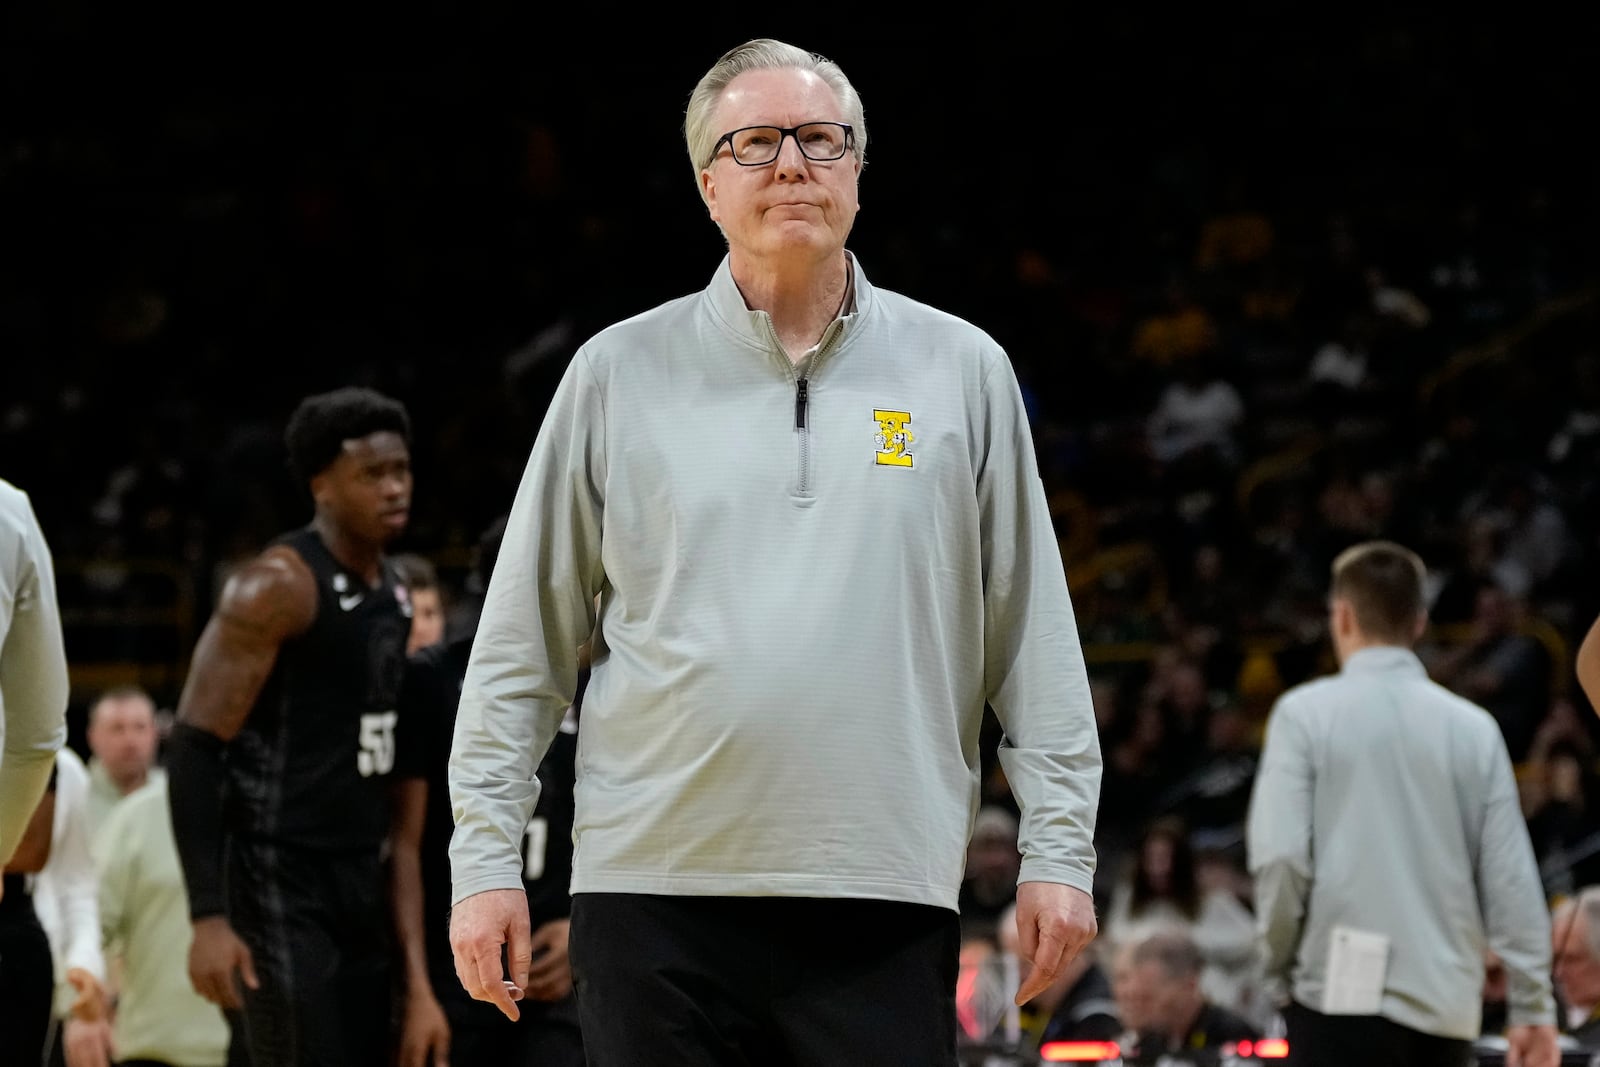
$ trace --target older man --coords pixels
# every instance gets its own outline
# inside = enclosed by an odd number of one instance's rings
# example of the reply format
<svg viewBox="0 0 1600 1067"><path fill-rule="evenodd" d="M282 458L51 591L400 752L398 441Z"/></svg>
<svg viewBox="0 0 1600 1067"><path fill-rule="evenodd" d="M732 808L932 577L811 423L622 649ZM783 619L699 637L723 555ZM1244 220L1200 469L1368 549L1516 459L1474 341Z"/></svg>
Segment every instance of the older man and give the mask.
<svg viewBox="0 0 1600 1067"><path fill-rule="evenodd" d="M959 889L979 794L980 732L987 704L1005 729L999 757L1020 807L1018 912L1021 950L1032 966L1017 995L1027 1001L1095 936L1093 835L1102 763L1078 632L1018 382L1006 352L979 327L873 284L845 244L854 222L867 139L861 99L837 63L780 41L754 40L722 54L688 96L684 134L701 199L729 248L706 288L604 329L576 351L546 413L514 504L463 684L451 763L454 962L467 990L512 1014L532 956L519 846L539 789L535 771L576 691L579 646L596 635L579 739L571 943L587 1055L595 1066L748 1062L954 1064ZM603 165L636 169L640 116L614 116L600 140ZM923 146L932 159L983 148L985 122L956 116Z"/></svg>

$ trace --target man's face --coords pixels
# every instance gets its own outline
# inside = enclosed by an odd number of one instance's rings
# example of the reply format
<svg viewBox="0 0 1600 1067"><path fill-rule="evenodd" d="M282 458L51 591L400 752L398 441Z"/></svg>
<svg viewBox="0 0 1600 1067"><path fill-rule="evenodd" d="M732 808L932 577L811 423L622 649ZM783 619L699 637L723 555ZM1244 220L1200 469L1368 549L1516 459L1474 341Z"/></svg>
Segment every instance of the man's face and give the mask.
<svg viewBox="0 0 1600 1067"><path fill-rule="evenodd" d="M820 260L842 251L858 210L857 183L860 168L853 150L836 160L821 162L806 159L793 136L784 136L777 159L761 166L740 166L724 144L700 177L710 216L721 226L734 256L770 261L789 259ZM759 124L789 128L812 122L845 122L842 108L830 87L813 72L786 69L749 71L732 80L716 106L715 127L720 134Z"/></svg>
<svg viewBox="0 0 1600 1067"><path fill-rule="evenodd" d="M330 514L338 524L360 539L377 545L386 545L402 534L408 521L413 481L409 450L403 437L391 431L380 431L362 438L345 441L342 453L331 465L312 479L312 491L320 509Z"/></svg>
<svg viewBox="0 0 1600 1067"><path fill-rule="evenodd" d="M1589 949L1589 929L1582 908L1571 908L1564 914L1558 915L1552 925L1552 952L1554 963L1554 978L1563 999L1569 1006L1586 1009L1600 1005L1600 961L1595 960Z"/></svg>
<svg viewBox="0 0 1600 1067"><path fill-rule="evenodd" d="M1148 1030L1158 1027L1156 991L1147 980L1146 967L1134 964L1129 948L1118 953L1113 968L1113 993L1122 1023L1129 1030Z"/></svg>
<svg viewBox="0 0 1600 1067"><path fill-rule="evenodd" d="M1135 982L1147 994L1152 1027L1169 1031L1183 1024L1193 1009L1197 983L1195 978L1175 978L1167 974L1158 962L1145 962L1135 967Z"/></svg>
<svg viewBox="0 0 1600 1067"><path fill-rule="evenodd" d="M145 699L130 696L103 699L94 709L87 734L87 740L92 754L105 768L112 780L121 784L140 780L153 764L158 740L153 706Z"/></svg>

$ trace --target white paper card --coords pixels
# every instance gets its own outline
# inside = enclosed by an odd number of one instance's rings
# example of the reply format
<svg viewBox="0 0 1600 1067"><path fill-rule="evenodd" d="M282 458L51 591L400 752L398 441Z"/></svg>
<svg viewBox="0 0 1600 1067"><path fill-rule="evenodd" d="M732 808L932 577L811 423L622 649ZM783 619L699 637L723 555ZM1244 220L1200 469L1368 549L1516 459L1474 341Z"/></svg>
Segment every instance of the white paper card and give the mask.
<svg viewBox="0 0 1600 1067"><path fill-rule="evenodd" d="M1331 929L1323 1013L1331 1015L1377 1015L1381 1007L1390 939L1381 934L1341 925Z"/></svg>

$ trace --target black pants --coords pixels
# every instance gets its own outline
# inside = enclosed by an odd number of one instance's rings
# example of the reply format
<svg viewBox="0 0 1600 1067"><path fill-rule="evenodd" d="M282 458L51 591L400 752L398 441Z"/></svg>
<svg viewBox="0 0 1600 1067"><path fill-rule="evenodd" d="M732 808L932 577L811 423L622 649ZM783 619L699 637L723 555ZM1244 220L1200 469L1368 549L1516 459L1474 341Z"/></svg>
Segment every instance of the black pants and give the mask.
<svg viewBox="0 0 1600 1067"><path fill-rule="evenodd" d="M387 896L378 855L311 851L237 839L229 843L227 899L229 921L251 951L261 988L244 991L244 1032L250 1062L259 1067L387 1067L391 1057L389 940Z"/></svg>
<svg viewBox="0 0 1600 1067"><path fill-rule="evenodd" d="M53 957L47 936L38 919L23 874L4 874L4 892L0 902L0 1067L40 1067L50 1027L54 984Z"/></svg>
<svg viewBox="0 0 1600 1067"><path fill-rule="evenodd" d="M1421 1033L1379 1016L1332 1016L1313 1011L1297 1003L1290 1003L1283 1012L1289 1046L1288 1067L1346 1067L1355 1063L1365 1067L1473 1067L1477 1061L1471 1042Z"/></svg>
<svg viewBox="0 0 1600 1067"><path fill-rule="evenodd" d="M586 1061L576 1000L573 994L558 1002L526 1000L519 1003L520 1018L513 1022L487 1003L468 1000L460 992L459 982L452 973L451 981L457 983L449 1001L442 997L451 1026L449 1057L452 1067L585 1067Z"/></svg>
<svg viewBox="0 0 1600 1067"><path fill-rule="evenodd" d="M570 947L586 1050L592 1067L755 1067L953 1067L957 1062L955 991L959 945L958 914L942 908L883 901L797 898L727 898L578 894L573 899Z"/></svg>

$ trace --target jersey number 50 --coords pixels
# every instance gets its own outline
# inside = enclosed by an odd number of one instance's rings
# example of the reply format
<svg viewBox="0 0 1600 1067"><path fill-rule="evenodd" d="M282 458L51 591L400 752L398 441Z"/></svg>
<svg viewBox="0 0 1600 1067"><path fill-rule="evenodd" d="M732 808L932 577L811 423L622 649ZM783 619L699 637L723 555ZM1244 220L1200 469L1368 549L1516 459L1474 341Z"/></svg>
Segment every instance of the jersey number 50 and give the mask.
<svg viewBox="0 0 1600 1067"><path fill-rule="evenodd" d="M395 743L394 730L397 720L397 713L393 711L363 714L361 718L359 741L361 747L357 755L358 772L364 777L386 774L392 770L395 762Z"/></svg>

